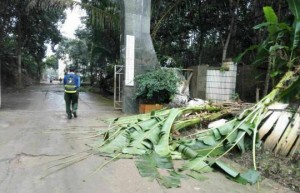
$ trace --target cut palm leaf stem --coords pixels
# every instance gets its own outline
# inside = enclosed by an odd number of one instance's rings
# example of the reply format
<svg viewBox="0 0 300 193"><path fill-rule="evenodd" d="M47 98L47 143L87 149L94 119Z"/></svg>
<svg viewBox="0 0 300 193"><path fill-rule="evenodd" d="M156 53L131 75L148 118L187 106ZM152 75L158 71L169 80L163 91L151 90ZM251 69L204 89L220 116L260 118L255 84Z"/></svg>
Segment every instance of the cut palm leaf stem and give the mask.
<svg viewBox="0 0 300 193"><path fill-rule="evenodd" d="M234 141L236 141L233 145L229 146L231 147L227 149L229 150L227 150L221 155L214 159L214 162L219 159L221 158L229 152L239 143L241 139L245 136L246 132L243 132L241 136L237 139Z"/></svg>
<svg viewBox="0 0 300 193"><path fill-rule="evenodd" d="M64 132L54 131L46 131L41 133L50 134L56 134L58 133L63 135L66 134L64 135L73 134L79 134L94 133L98 133L98 131L68 131Z"/></svg>
<svg viewBox="0 0 300 193"><path fill-rule="evenodd" d="M50 172L47 174L41 177L40 179L42 179L46 178L46 177L51 175L55 173L68 167L74 164L79 163L79 162L84 160L88 158L89 157L82 157L82 158L78 160L71 163L66 164L63 166L59 168L54 170L55 171Z"/></svg>
<svg viewBox="0 0 300 193"><path fill-rule="evenodd" d="M208 133L209 136L210 135L212 134L209 134L213 130L219 127L212 127L214 128L210 128L203 130L199 131L195 133L182 137L182 139L193 138L198 138L198 136L204 134L204 133ZM234 120L231 120L225 123L226 124L233 123L231 122L236 122L236 119L232 119Z"/></svg>
<svg viewBox="0 0 300 193"><path fill-rule="evenodd" d="M141 143L142 143L142 141L151 135L154 130L155 132L154 128L158 127L160 125L164 122L165 122L165 120L161 120L163 121L158 122L150 128L148 132L145 133L145 135L132 142L131 141L131 145L135 145Z"/></svg>
<svg viewBox="0 0 300 193"><path fill-rule="evenodd" d="M243 112L240 117L240 118L243 117L242 121L233 129L232 130L227 136L231 135L234 132L244 123L250 119L250 120L254 121L254 116L255 118L257 114L261 114L262 111L265 111L265 108L274 101L280 90L286 81L287 81L292 77L293 73L291 72L287 72L285 75L277 85L275 89L268 95L261 100L261 101L251 108L249 108L254 110L249 111L248 109ZM257 116L259 117L255 125L254 129L254 131L256 127L256 130L262 119L260 118L264 116ZM205 157L209 156L215 149L215 148L208 153L207 154ZM228 153L228 149L225 153L217 158L218 159ZM228 138L226 137L219 143L223 143ZM237 143L237 142L229 149L230 151ZM239 141L241 138L241 137L237 140ZM255 148L255 143L254 145L254 150ZM248 112L247 115L245 112ZM247 116L244 117L243 116L245 115L246 115ZM256 138L255 136L254 141Z"/></svg>
<svg viewBox="0 0 300 193"><path fill-rule="evenodd" d="M237 126L233 129L232 130L229 134L227 134L225 138L218 143L221 144L222 144L227 140L228 136L232 135L238 128L239 130L239 128L244 122L243 120L242 122L237 125L239 126ZM227 151L217 158L218 159L222 157L232 149L239 141L244 135L246 132L242 135L240 135L242 136L238 139L236 141ZM209 156L216 148L217 147L213 148L210 152L207 153L205 157Z"/></svg>
<svg viewBox="0 0 300 193"><path fill-rule="evenodd" d="M117 136L120 132L121 134L121 131L135 126L139 126L135 124L132 124L126 128L125 127L121 127L115 132L106 140L101 144L95 147L99 148L108 143L112 140L113 140L115 136ZM151 130L164 122L166 120L161 120L163 121L160 121L152 127L150 128ZM141 141L145 139L143 138L149 136L147 135L143 136L145 137L140 138L139 142L143 142ZM150 135L151 133L152 132L147 133Z"/></svg>
<svg viewBox="0 0 300 193"><path fill-rule="evenodd" d="M99 137L104 134L95 134L97 135L93 135L85 137L70 137L66 139L72 139L81 140L94 138Z"/></svg>
<svg viewBox="0 0 300 193"><path fill-rule="evenodd" d="M253 115L255 118L256 114L256 111L260 109L257 108L246 116L240 123L231 130L232 131L228 133L224 139L219 142L219 144L223 144L228 138L231 135L238 129L240 128L240 126L244 124L244 123L253 119ZM229 151L237 145L244 136L246 133L245 131L236 141L227 151L217 158L215 160L219 159L229 152ZM215 151L218 146L217 144L217 146L210 150L204 157L205 157L209 157L210 153L211 155L213 151ZM197 155L197 157L193 159L197 159L198 157L202 157L204 156L200 155ZM233 122L235 122L239 121L238 119L234 119ZM204 159L199 160L202 162L203 160Z"/></svg>
<svg viewBox="0 0 300 193"><path fill-rule="evenodd" d="M181 121L177 121L175 122L173 127L173 131L179 131L184 128L198 124L202 122L210 122L216 120L217 120L230 114L231 113L227 110L223 111L222 111L210 114L203 117L198 117L191 119L189 119Z"/></svg>
<svg viewBox="0 0 300 193"><path fill-rule="evenodd" d="M292 82L293 72L287 72L275 88L266 96L254 106L243 111L240 116L226 123L229 127L223 127L224 131L221 140L217 140L217 144L213 144L211 148L207 147L207 152L204 154L197 153L196 157L192 151L189 162L193 161L191 165L196 166L198 158L200 166L205 161L211 163L209 160L218 160L235 147L243 140L246 134L252 135L253 139L252 149L253 147L253 160L255 163L255 150L256 136L258 127L267 113L267 106L279 100L278 95ZM207 118L205 114L197 120L196 119L179 121L183 118L184 113L188 113L201 111L209 109L209 105L203 107L188 107L183 108L159 111L159 113L154 113L135 116L131 116L129 119L125 118L120 118L114 119L111 123L111 125L115 125L116 130L103 144L112 142L114 140L115 136L126 130L131 128L132 132L129 131L126 137L130 137L129 141L133 139L132 143L127 143L130 145L136 144L144 142L147 137L145 136L140 138L136 138L144 133L138 134L137 133L136 127L140 127L139 123L145 122L149 119L153 119L157 116L161 116L162 119L148 129L148 135L151 136L149 131L156 130L156 134L159 129L159 142L153 144L155 148L154 149L159 155L163 156L170 155L171 151L176 150L176 148L170 149L170 145L175 144L175 147L177 147L176 142L172 142L170 135L171 127L176 128L175 125L177 124L177 129L185 128L181 124L191 123L188 125L197 124L203 117ZM208 129L189 136L193 136L197 138L197 137L204 138L204 136L214 135L214 129L222 130L222 126L214 128ZM222 146L226 140L230 141L230 147L225 151L220 152L217 158L210 159L214 151ZM189 153L189 149L183 146L177 150L182 155L185 153ZM123 154L122 152L117 155L111 161ZM212 107L212 110L218 111L219 109ZM237 136L236 131L241 130ZM254 167L256 170L256 165L254 162ZM106 162L104 166L110 162ZM123 147L128 147L127 145Z"/></svg>
<svg viewBox="0 0 300 193"><path fill-rule="evenodd" d="M163 110L159 110L152 114L150 113L141 114L128 116L124 117L120 117L112 119L109 119L105 121L108 122L112 124L112 125L119 124L126 124L134 122L137 122L139 120L148 119L154 116L166 116L168 115L170 110L169 109L165 109Z"/></svg>
<svg viewBox="0 0 300 193"><path fill-rule="evenodd" d="M111 135L105 140L104 141L105 142L101 142L103 143L97 146L98 148L101 147L107 143L116 136L122 132L123 129L124 131L124 127L121 127L119 128ZM105 139L105 135L104 138Z"/></svg>
<svg viewBox="0 0 300 193"><path fill-rule="evenodd" d="M77 162L77 160L82 160L84 157L85 159L93 154L94 153L90 153L88 154L83 156L77 157L73 157L73 158L63 162L53 165L48 167L48 169L53 168L58 166L67 164L68 163Z"/></svg>
<svg viewBox="0 0 300 193"><path fill-rule="evenodd" d="M152 117L158 117L163 116L161 117L166 117L169 115L170 111L170 109L164 109L166 110L161 110L157 111L156 110L154 114L148 113L144 114L134 115L126 117L119 117L114 119L110 119L107 121L111 123L111 125L120 125L132 123L139 122L139 120L144 120L148 119ZM214 111L219 111L221 107L217 107L209 105L204 105L206 106L201 106L183 107L178 109L182 111L182 113L186 113L193 112L202 111L206 110L211 112Z"/></svg>
<svg viewBox="0 0 300 193"><path fill-rule="evenodd" d="M117 154L115 157L114 157L106 162L97 167L93 172L88 175L88 177L91 177L92 176L107 165L118 158L119 158L122 153Z"/></svg>
<svg viewBox="0 0 300 193"><path fill-rule="evenodd" d="M87 152L91 151L91 149L87 149L89 150L86 150L79 152L68 155L61 158L57 159L47 162L48 163L50 163L62 160L67 159L71 157L76 156L83 153L87 153Z"/></svg>

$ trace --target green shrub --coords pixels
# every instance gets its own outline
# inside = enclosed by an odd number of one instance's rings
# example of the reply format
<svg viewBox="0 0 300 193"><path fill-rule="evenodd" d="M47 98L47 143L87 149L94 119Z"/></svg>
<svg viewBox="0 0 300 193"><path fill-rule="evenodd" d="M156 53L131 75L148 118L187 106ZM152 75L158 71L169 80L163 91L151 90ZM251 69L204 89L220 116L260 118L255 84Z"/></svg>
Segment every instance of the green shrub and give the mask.
<svg viewBox="0 0 300 193"><path fill-rule="evenodd" d="M181 80L176 72L176 69L161 68L156 70L148 72L144 74L139 75L135 77L135 81L137 86L136 89L136 98L141 100L144 103L166 103L170 102L171 99L174 94L176 94L177 88L177 83Z"/></svg>

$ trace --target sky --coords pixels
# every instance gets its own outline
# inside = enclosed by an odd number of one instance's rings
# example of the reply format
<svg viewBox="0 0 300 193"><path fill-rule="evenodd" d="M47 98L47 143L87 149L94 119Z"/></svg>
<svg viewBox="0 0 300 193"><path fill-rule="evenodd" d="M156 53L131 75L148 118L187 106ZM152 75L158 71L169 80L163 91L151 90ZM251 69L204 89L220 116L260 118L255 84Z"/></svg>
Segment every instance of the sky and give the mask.
<svg viewBox="0 0 300 193"><path fill-rule="evenodd" d="M70 38L71 39L75 39L75 31L78 27L82 25L80 19L80 17L85 16L86 14L84 10L80 9L80 8L77 4L72 10L68 9L66 11L66 19L64 23L60 25L60 31L64 37ZM47 51L46 55L48 56L53 54L51 50L50 45L47 45Z"/></svg>
<svg viewBox="0 0 300 193"><path fill-rule="evenodd" d="M74 39L75 37L74 32L75 34L75 30L81 25L80 17L84 16L86 15L84 10L80 9L80 7L79 6L75 6L73 10L67 9L66 11L67 17L65 22L62 26L60 30L62 34L66 37Z"/></svg>
<svg viewBox="0 0 300 193"><path fill-rule="evenodd" d="M64 23L60 25L60 27L59 29L62 35L67 38L74 39L75 39L75 30L82 25L80 19L81 17L86 15L85 11L83 10L77 5L72 10L68 9L66 11L66 19ZM61 60L59 60L58 76L61 78L64 76L64 71L66 66L66 62ZM54 55L53 54L50 45L47 45L47 49L46 56Z"/></svg>

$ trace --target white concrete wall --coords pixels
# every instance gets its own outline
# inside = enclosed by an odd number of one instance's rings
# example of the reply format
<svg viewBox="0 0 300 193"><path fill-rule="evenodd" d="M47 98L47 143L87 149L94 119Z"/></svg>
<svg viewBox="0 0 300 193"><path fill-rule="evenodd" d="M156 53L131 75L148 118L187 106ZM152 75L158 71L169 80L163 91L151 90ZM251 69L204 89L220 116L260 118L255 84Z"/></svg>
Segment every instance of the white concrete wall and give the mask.
<svg viewBox="0 0 300 193"><path fill-rule="evenodd" d="M206 100L210 100L214 102L219 102L230 101L232 97L235 93L236 83L237 65L235 64L231 64L228 71L214 70L208 70L207 72L206 87Z"/></svg>

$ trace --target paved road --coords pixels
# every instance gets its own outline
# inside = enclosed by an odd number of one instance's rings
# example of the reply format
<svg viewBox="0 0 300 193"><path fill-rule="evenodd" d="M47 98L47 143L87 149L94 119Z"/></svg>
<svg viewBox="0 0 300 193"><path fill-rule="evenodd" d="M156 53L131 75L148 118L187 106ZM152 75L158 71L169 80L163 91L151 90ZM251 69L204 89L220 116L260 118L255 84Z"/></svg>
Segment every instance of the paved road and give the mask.
<svg viewBox="0 0 300 193"><path fill-rule="evenodd" d="M111 101L95 94L87 93L80 93L78 118L69 120L66 117L62 86L57 84L42 84L37 86L32 86L18 92L12 91L2 91L2 108L0 112L0 193L7 193L146 193L150 192L161 193L187 193L191 192L212 193L249 193L256 192L256 186L244 186L228 180L221 174L215 172L207 174L208 180L200 182L192 179L182 180L181 188L171 189L165 189L156 182L151 182L147 179L140 176L132 160L119 160L110 164L103 169L91 175L96 168L108 159L93 154L82 161L60 170L57 169L70 163L59 159L71 154L75 154L75 158L79 159L88 153L76 154L88 149L87 145L92 143L93 139L83 139L83 137L92 135L94 131L105 127L104 119L121 116L120 112L113 109ZM261 185L259 192L285 193L290 191L267 179ZM63 164L58 166L55 164Z"/></svg>

